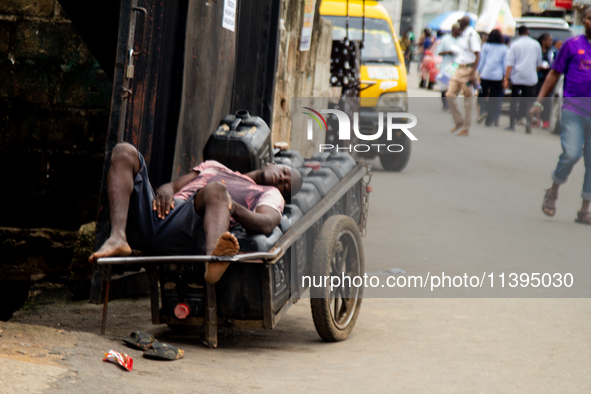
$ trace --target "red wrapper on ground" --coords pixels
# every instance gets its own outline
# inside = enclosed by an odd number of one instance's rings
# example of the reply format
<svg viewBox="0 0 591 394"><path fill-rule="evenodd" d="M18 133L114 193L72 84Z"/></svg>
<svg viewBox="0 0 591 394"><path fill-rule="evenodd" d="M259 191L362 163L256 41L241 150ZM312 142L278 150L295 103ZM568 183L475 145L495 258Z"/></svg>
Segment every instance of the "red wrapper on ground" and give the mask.
<svg viewBox="0 0 591 394"><path fill-rule="evenodd" d="M105 361L112 362L118 364L127 370L132 372L133 366L133 359L126 354L121 353L111 350L107 353L105 353L105 358L102 360Z"/></svg>

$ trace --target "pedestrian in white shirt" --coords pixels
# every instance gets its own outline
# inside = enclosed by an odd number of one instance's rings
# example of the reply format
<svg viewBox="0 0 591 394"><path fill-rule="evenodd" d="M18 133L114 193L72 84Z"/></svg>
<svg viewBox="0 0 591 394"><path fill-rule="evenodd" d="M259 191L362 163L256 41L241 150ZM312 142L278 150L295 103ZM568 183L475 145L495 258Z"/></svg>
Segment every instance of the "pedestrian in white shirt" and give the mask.
<svg viewBox="0 0 591 394"><path fill-rule="evenodd" d="M507 57L507 67L504 82L504 88L511 87L512 91L510 109L510 125L505 130L515 131L515 125L517 120L528 114L536 97L536 86L538 82L538 71L542 64L542 54L541 47L538 41L529 37L529 29L525 26L520 26L518 29L519 38L511 44ZM527 116L526 129L526 133L531 134L531 120Z"/></svg>
<svg viewBox="0 0 591 394"><path fill-rule="evenodd" d="M461 34L460 25L457 23L452 26L451 34L447 34L442 38L435 51L435 55L442 56L442 61L440 65L440 72L444 72L447 68L455 62L460 50L457 41ZM448 110L449 108L446 97L447 90L443 90L442 95L443 109Z"/></svg>
<svg viewBox="0 0 591 394"><path fill-rule="evenodd" d="M481 47L481 41L480 37L477 33L470 25L470 19L467 15L459 19L460 28L462 32L458 40L458 44L460 51L457 61L459 66L454 76L450 81L448 90L446 95L452 116L455 124L450 132L460 131L457 135L464 136L468 136L472 117L472 107L473 87L477 82L477 69ZM463 117L457 105L457 96L461 90L463 94L464 100L465 113Z"/></svg>

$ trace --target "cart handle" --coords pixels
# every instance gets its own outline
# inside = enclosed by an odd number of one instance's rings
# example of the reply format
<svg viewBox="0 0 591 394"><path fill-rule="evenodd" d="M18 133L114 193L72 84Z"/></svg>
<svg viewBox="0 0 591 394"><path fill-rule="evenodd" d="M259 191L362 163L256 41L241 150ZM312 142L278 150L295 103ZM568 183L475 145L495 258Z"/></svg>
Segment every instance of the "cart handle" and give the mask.
<svg viewBox="0 0 591 394"><path fill-rule="evenodd" d="M129 256L123 257L105 257L97 259L97 264L102 265L138 264L165 263L188 263L211 262L242 262L261 263L261 260L272 260L281 254L281 248L275 247L271 252L259 252L239 254L232 256L193 255L167 256L151 256L133 257Z"/></svg>

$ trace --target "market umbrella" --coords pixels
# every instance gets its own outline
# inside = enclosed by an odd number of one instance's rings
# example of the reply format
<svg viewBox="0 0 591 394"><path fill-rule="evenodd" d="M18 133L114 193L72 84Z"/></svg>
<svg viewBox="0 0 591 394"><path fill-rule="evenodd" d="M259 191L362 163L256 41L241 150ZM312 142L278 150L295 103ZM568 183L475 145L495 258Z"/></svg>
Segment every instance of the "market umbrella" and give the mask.
<svg viewBox="0 0 591 394"><path fill-rule="evenodd" d="M516 24L507 1L503 0L488 1L488 6L484 13L478 18L475 29L479 32L489 33L494 29L499 29L504 36L514 37L515 33L515 28Z"/></svg>
<svg viewBox="0 0 591 394"><path fill-rule="evenodd" d="M472 13L467 13L463 11L451 11L438 16L428 24L429 28L435 31L442 30L440 31L451 32L451 26L464 16L467 15L470 17L470 22L471 26L475 26L477 16Z"/></svg>

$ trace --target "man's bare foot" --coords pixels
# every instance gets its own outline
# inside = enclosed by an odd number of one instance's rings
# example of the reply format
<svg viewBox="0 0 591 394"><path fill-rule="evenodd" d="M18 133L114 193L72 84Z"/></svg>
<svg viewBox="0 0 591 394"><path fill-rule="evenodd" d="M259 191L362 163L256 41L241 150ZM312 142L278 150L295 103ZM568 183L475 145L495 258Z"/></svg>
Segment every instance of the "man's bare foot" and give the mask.
<svg viewBox="0 0 591 394"><path fill-rule="evenodd" d="M132 250L126 241L123 239L111 236L101 247L101 248L88 258L90 263L95 263L98 258L104 257L123 256L128 256L132 254Z"/></svg>
<svg viewBox="0 0 591 394"><path fill-rule="evenodd" d="M232 256L238 254L240 248L237 240L235 236L229 232L225 232L219 239L211 255L218 256ZM208 283L213 284L220 280L223 274L228 267L230 263L225 262L206 263L206 271L204 277Z"/></svg>
<svg viewBox="0 0 591 394"><path fill-rule="evenodd" d="M211 254L215 256L231 256L237 254L240 248L239 243L234 235L228 231L223 233L219 239Z"/></svg>
<svg viewBox="0 0 591 394"><path fill-rule="evenodd" d="M468 136L469 134L469 130L467 129L463 129L456 135L459 136Z"/></svg>

